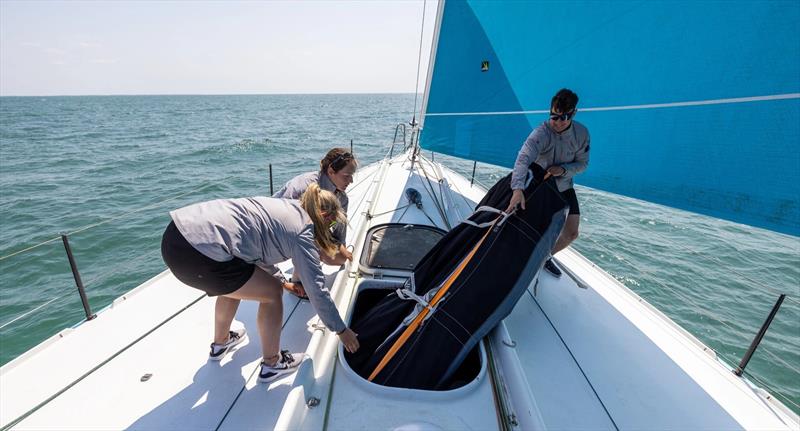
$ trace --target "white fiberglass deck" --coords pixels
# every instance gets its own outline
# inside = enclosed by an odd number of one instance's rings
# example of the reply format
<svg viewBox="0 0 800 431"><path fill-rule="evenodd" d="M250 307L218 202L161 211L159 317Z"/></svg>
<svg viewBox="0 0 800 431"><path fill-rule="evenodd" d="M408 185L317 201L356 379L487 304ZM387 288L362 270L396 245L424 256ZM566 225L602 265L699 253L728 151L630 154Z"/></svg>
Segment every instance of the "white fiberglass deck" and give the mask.
<svg viewBox="0 0 800 431"><path fill-rule="evenodd" d="M234 324L246 327L250 339L220 363L206 359L213 326L213 300L182 284L165 272L123 297L94 320L62 333L0 369L0 426L21 429L392 429L405 426L427 429L495 429L503 420L507 428L548 429L798 429L797 417L778 403L766 400L766 393L739 378L691 336L574 251L566 250L557 256L568 273L559 280L542 272L508 318L488 338L492 360L484 359L483 370L473 382L454 391L439 392L380 387L357 377L343 362L337 336L322 328L310 304L285 294L282 347L309 353L298 372L266 386L256 381L260 350L255 318L257 304L243 300ZM407 154L362 168L351 187L348 239L359 257L369 227L392 222L437 226L445 230L467 216L485 191L437 164L416 160L413 171ZM362 271L356 262L341 269L326 267L335 300L344 318L349 318L359 285L379 271ZM393 211L407 204L404 191L412 186L422 194L423 207ZM499 417L499 404L505 403L508 417ZM377 274L385 279L400 275L389 272Z"/></svg>

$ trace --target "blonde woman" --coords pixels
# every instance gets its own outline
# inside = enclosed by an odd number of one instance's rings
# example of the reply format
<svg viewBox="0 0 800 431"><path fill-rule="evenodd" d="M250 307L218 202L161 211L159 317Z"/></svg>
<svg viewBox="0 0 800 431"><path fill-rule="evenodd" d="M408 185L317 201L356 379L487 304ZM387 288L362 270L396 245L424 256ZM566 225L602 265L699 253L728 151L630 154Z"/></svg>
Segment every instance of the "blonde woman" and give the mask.
<svg viewBox="0 0 800 431"><path fill-rule="evenodd" d="M274 274L272 265L290 259L318 315L328 329L337 333L348 351L355 352L359 347L357 336L342 320L326 286L320 263L320 254L335 255L338 249L329 228L333 222L346 223L337 196L312 183L298 201L261 197L215 200L192 205L170 212L172 220L162 238L162 256L169 269L181 282L217 297L215 309L215 332L209 359L220 360L246 337L244 330L232 331L230 327L241 299L259 301L257 320L263 355L258 381L267 383L296 370L305 355L280 349L280 333L283 314L282 300L283 284Z"/></svg>

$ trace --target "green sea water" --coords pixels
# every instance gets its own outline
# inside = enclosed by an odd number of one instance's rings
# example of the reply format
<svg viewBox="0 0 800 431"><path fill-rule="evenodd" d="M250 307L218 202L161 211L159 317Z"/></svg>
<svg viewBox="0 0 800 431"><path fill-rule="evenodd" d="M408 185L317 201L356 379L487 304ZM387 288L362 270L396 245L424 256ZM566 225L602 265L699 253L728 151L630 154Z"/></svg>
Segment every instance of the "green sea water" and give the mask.
<svg viewBox="0 0 800 431"><path fill-rule="evenodd" d="M92 307L97 312L121 295L164 270L158 246L171 209L208 199L269 194L268 164L272 164L275 189L296 174L313 170L324 153L333 146L353 147L363 166L381 159L387 152L397 123L410 121L414 108L414 95L245 95L216 96L1 97L0 106L0 364L4 364L60 330L82 321L83 311L59 233L67 233ZM800 408L800 239L667 208L578 186L581 209L581 235L572 246L682 326L732 364L738 363L780 293L789 295L747 369L750 378L761 382L796 412ZM489 186L509 171L501 167L477 164L476 180ZM436 154L436 160L469 177L472 162Z"/></svg>

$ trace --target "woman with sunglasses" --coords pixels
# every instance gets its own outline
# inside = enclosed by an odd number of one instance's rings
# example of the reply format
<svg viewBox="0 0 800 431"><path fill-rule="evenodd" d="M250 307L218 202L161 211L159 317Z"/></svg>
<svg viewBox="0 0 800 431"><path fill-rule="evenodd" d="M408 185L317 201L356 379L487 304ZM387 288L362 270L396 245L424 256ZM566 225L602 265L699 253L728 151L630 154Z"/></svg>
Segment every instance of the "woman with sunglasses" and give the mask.
<svg viewBox="0 0 800 431"><path fill-rule="evenodd" d="M273 197L287 199L298 199L310 185L315 183L319 185L321 189L332 192L338 198L344 212L347 213L349 200L345 190L351 184L358 165L354 156L344 148L332 148L320 162L320 170L306 173L297 176L288 181L283 188L273 195ZM337 244L337 253L331 258L323 255L322 262L331 265L342 265L348 260L352 260L352 255L347 249L345 244L347 223L337 223L333 230L333 237Z"/></svg>
<svg viewBox="0 0 800 431"><path fill-rule="evenodd" d="M577 111L578 96L569 89L560 89L551 100L550 119L534 129L523 144L518 154L512 175L511 186L513 192L507 212L512 210L519 205L525 210L525 201L523 193L527 173L530 163L534 162L546 170L548 176L556 177L556 184L560 193L570 207L565 225L551 252L555 254L565 248L577 238L579 230L580 212L572 178L586 169L589 161L590 138L587 128L573 119ZM555 277L561 277L561 272L552 259L548 259L543 267Z"/></svg>
<svg viewBox="0 0 800 431"><path fill-rule="evenodd" d="M191 205L170 212L172 220L162 237L162 257L177 279L212 296L216 296L214 341L211 345L210 360L221 360L231 349L245 338L245 330L231 330L231 325L241 299L259 301L257 321L263 355L259 377L260 382L269 382L296 370L304 355L279 349L283 310L281 281L272 275L275 264L291 258L296 273L306 284L311 303L325 326L338 334L347 351L354 352L359 348L357 336L343 321L325 285L319 254L331 256L338 250L329 230L330 222L346 223L339 201L334 195L312 184L298 201L260 197L215 200Z"/></svg>

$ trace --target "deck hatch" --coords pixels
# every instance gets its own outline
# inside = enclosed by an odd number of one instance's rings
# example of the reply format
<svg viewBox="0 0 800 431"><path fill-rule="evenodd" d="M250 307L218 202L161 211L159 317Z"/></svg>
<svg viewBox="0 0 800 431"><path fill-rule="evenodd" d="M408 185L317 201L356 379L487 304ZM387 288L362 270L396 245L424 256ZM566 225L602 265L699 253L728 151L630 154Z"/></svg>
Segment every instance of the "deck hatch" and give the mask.
<svg viewBox="0 0 800 431"><path fill-rule="evenodd" d="M444 236L445 232L434 227L409 224L388 224L375 227L369 231L361 260L362 265L373 268L405 270L411 270L440 239Z"/></svg>

